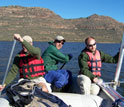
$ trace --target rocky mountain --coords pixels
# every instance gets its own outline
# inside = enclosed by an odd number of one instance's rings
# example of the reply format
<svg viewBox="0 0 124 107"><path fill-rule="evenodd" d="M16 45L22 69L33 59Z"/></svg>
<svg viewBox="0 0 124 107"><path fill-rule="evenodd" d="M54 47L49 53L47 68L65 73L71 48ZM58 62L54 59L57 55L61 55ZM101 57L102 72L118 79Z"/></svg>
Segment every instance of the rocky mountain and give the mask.
<svg viewBox="0 0 124 107"><path fill-rule="evenodd" d="M99 42L104 42L119 43L121 40L123 34L124 28L124 23L121 23L108 16L102 16L95 14L85 18L71 19L64 19L60 16L56 14L52 11L46 8L34 7L27 7L13 6L9 6L7 7L0 7L0 40L13 40L13 34L15 33L19 33L22 35L29 35L36 41L46 41L53 40L56 36L57 35L61 35L65 37L67 41L71 41L82 42L88 36L94 36L97 40Z"/></svg>

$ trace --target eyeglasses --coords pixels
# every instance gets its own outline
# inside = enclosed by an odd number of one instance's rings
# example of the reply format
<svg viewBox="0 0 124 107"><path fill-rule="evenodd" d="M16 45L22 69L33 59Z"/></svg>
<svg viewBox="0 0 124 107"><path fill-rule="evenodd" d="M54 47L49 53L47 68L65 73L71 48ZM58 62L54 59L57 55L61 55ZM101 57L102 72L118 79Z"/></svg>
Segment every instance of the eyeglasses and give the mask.
<svg viewBox="0 0 124 107"><path fill-rule="evenodd" d="M96 43L87 45L88 47L92 47L96 45Z"/></svg>
<svg viewBox="0 0 124 107"><path fill-rule="evenodd" d="M64 44L64 42L62 41L57 41L57 42L62 44L63 46Z"/></svg>

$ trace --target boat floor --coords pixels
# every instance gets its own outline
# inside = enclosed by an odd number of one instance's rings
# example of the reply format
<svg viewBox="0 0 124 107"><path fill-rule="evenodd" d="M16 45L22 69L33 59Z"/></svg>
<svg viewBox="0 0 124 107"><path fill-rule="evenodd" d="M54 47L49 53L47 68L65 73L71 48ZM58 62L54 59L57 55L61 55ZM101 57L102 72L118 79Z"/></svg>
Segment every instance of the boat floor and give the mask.
<svg viewBox="0 0 124 107"><path fill-rule="evenodd" d="M76 93L80 93L80 89L78 85L77 84L75 75L72 80L72 84L73 84L70 89L70 90L68 91L72 93L61 93L53 92L53 94L57 96L61 99L66 103L69 105L71 105L73 107L112 107L112 105L116 99L121 98L120 94L118 92L114 91L114 89L108 86L109 87L106 87L100 86L101 90L100 89L99 95L88 95L78 94Z"/></svg>

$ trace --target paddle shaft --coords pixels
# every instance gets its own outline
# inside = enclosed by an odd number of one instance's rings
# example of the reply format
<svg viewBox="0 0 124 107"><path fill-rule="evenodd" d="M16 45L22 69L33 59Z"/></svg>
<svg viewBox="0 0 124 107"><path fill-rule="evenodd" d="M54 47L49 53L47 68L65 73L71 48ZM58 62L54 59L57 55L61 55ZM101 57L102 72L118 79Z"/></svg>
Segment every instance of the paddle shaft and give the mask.
<svg viewBox="0 0 124 107"><path fill-rule="evenodd" d="M102 84L107 85L115 84L116 85L124 83L124 81L119 81L117 82L105 82Z"/></svg>
<svg viewBox="0 0 124 107"><path fill-rule="evenodd" d="M115 77L114 81L117 82L119 81L119 78L122 65L124 53L124 34L122 40L122 41L120 49L119 57L116 70ZM115 84L113 88L116 90L117 86Z"/></svg>
<svg viewBox="0 0 124 107"><path fill-rule="evenodd" d="M2 84L3 86L7 75L7 74L10 64L14 50L16 44L16 40L14 40L12 48L8 62L7 66L4 77Z"/></svg>
<svg viewBox="0 0 124 107"><path fill-rule="evenodd" d="M60 68L60 70L64 67L66 63L64 63Z"/></svg>

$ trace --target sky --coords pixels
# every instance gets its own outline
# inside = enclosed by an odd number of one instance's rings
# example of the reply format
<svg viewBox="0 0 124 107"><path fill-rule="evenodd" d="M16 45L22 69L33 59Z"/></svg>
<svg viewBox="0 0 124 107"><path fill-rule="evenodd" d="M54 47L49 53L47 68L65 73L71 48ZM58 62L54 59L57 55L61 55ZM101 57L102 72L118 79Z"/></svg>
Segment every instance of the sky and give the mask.
<svg viewBox="0 0 124 107"><path fill-rule="evenodd" d="M6 6L15 5L27 7L36 7L47 8L55 13L65 19L69 19L82 18L80 17L85 18L94 14L102 15L105 16L109 16L118 21L122 23L124 23L124 0L0 0L0 6Z"/></svg>

